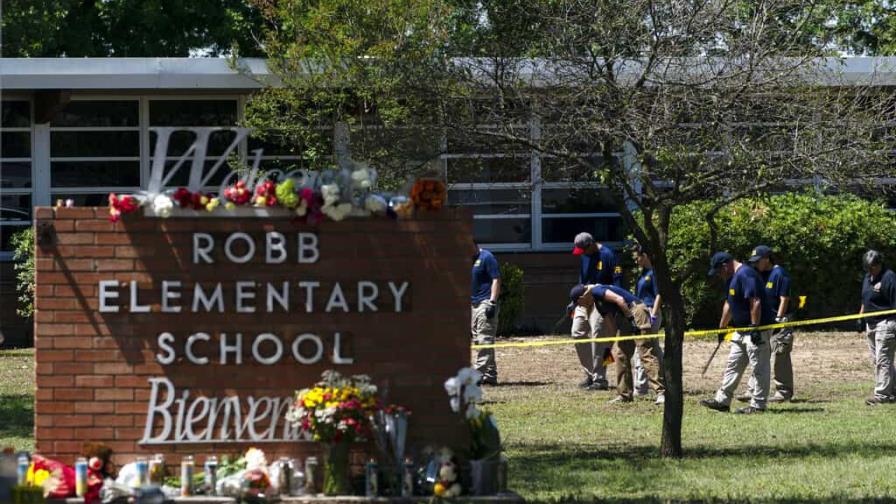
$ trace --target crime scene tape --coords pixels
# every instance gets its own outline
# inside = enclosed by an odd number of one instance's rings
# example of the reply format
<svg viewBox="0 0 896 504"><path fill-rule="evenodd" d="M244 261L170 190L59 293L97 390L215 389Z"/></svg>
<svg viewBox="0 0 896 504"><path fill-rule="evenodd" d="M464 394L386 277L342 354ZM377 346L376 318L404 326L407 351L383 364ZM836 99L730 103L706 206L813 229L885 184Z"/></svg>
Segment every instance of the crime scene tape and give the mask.
<svg viewBox="0 0 896 504"><path fill-rule="evenodd" d="M699 337L732 332L756 330L764 331L784 328L823 324L889 315L896 315L896 309L865 313L785 322L763 325L755 327L725 328L685 331L684 337ZM544 346L578 344L596 342L602 343L643 339L657 339L665 336L664 332L647 334L579 339L567 338L547 341L527 342L500 343L480 345L471 345L473 350L484 349L538 347Z"/></svg>

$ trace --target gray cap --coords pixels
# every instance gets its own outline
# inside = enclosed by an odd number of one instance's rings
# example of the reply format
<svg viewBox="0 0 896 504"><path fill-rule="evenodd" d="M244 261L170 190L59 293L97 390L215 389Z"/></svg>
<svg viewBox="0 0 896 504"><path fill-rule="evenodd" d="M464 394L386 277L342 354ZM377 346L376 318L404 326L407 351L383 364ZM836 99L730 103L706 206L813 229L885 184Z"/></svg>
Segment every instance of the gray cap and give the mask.
<svg viewBox="0 0 896 504"><path fill-rule="evenodd" d="M575 236L574 241L574 246L573 255L580 255L584 253L591 246L595 243L593 236L589 233L585 232L581 232Z"/></svg>

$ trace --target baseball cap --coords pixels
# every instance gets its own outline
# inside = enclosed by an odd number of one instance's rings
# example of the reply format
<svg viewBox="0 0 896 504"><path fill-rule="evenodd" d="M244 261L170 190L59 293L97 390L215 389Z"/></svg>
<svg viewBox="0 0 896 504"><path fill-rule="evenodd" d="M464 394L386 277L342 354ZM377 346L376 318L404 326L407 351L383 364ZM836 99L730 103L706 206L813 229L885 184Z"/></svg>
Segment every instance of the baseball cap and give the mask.
<svg viewBox="0 0 896 504"><path fill-rule="evenodd" d="M583 255L588 248L595 243L595 241L592 235L586 232L583 232L576 235L574 239L574 248L571 254L578 256Z"/></svg>
<svg viewBox="0 0 896 504"><path fill-rule="evenodd" d="M765 257L767 257L772 254L772 250L770 247L763 245L759 245L753 249L749 262L756 262Z"/></svg>
<svg viewBox="0 0 896 504"><path fill-rule="evenodd" d="M572 313L575 309L578 304L579 298L585 293L586 289L584 285L578 284L571 289L569 294L571 302L567 305L566 309L567 313Z"/></svg>
<svg viewBox="0 0 896 504"><path fill-rule="evenodd" d="M708 273L709 276L712 276L718 273L719 268L723 265L733 260L733 257L729 253L723 251L717 252L711 257L710 263L711 267Z"/></svg>

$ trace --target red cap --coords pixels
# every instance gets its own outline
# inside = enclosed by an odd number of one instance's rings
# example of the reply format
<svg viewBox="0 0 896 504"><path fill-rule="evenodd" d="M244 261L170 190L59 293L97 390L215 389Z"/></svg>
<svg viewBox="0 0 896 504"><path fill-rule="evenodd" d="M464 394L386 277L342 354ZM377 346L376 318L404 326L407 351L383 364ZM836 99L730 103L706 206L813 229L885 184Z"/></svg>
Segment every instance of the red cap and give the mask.
<svg viewBox="0 0 896 504"><path fill-rule="evenodd" d="M585 254L585 249L584 249L580 247L575 247L572 252L573 255L578 256Z"/></svg>

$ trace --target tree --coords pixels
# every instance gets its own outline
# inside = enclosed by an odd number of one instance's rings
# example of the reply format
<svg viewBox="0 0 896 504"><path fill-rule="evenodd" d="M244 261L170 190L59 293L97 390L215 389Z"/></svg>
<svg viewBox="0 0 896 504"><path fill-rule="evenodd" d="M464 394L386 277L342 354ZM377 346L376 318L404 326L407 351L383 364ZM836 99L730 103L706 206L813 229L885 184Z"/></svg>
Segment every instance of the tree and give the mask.
<svg viewBox="0 0 896 504"><path fill-rule="evenodd" d="M261 17L259 12L244 0L8 0L2 4L2 53L4 57L99 57L106 56L129 57L162 57L188 56L192 54L219 55L234 51L244 56L260 55Z"/></svg>
<svg viewBox="0 0 896 504"><path fill-rule="evenodd" d="M651 254L657 282L666 305L665 376L667 387L660 452L665 456L681 457L681 424L683 416L682 347L686 313L680 287L687 275L705 274L707 264L695 264L685 271L673 271L667 252L672 208L697 199L715 199L704 216L711 225L711 246L717 243L714 215L729 202L751 195L785 189L791 183L846 188L869 183L885 173L887 152L893 145L892 130L884 127L893 110L889 98L870 84L841 81L834 60L819 59L828 49L828 39L806 35L823 14L815 4L791 0L737 1L692 0L657 2L650 0L587 1L583 0L465 2L429 0L360 3L343 0L269 0L263 13L274 28L265 40L272 66L286 86L263 93L257 102L268 115L254 124L278 131L291 129L290 139L322 138L323 125L341 122L353 125L352 155L361 159L409 159L402 143L379 142L373 150L353 139L387 128L439 132L452 141L534 150L542 159L563 160L574 176L603 183L631 233Z"/></svg>

